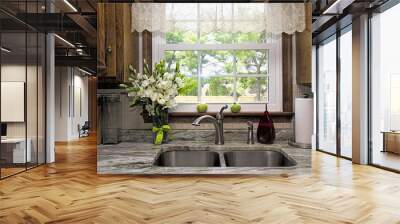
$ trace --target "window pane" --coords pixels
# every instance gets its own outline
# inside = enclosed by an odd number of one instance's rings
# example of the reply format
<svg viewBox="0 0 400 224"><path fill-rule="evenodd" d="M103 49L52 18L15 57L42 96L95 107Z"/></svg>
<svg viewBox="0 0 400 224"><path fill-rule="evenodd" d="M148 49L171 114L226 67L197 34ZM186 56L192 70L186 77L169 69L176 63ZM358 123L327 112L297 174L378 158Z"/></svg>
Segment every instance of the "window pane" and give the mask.
<svg viewBox="0 0 400 224"><path fill-rule="evenodd" d="M197 29L197 20L196 22L197 14L197 4L192 4L184 3L179 4L175 3L173 4L167 3L169 4L165 4L166 10L166 19L169 24L173 24L174 28L173 32L166 32L166 43L175 44L179 43L192 44L197 42L197 32L194 31ZM186 31L190 29L192 31Z"/></svg>
<svg viewBox="0 0 400 224"><path fill-rule="evenodd" d="M164 59L165 59L168 71L172 71L175 70L175 66L178 61L180 65L180 72L186 76L196 76L197 74L197 66L198 68L197 62L198 60L196 51L165 51Z"/></svg>
<svg viewBox="0 0 400 224"><path fill-rule="evenodd" d="M233 35L232 33L214 32L209 33L201 32L200 37L200 43L203 44L229 44L233 43Z"/></svg>
<svg viewBox="0 0 400 224"><path fill-rule="evenodd" d="M198 81L197 77L186 77L184 81L185 84L182 90L181 91L180 95L176 97L176 102L179 103L197 103L198 101L197 92L198 94Z"/></svg>
<svg viewBox="0 0 400 224"><path fill-rule="evenodd" d="M233 56L231 52L229 51L204 51L201 55L201 76L219 76L232 75L233 71Z"/></svg>
<svg viewBox="0 0 400 224"><path fill-rule="evenodd" d="M336 154L336 96L337 98L336 87L336 40L333 40L323 45L320 45L318 49L318 77L318 117L319 115L318 124L318 141L319 149Z"/></svg>
<svg viewBox="0 0 400 224"><path fill-rule="evenodd" d="M244 103L259 102L267 102L267 86L268 88L267 81L267 77L241 77L243 78L238 78L237 85L237 92L238 102Z"/></svg>
<svg viewBox="0 0 400 224"><path fill-rule="evenodd" d="M202 80L201 93L202 97L202 101L208 103L213 102L224 103L229 102L233 102L234 100L233 96L234 82L234 78L232 77L204 77L200 80Z"/></svg>
<svg viewBox="0 0 400 224"><path fill-rule="evenodd" d="M240 51L235 51L235 53L237 60L237 70L238 74L264 74L268 73L268 50L242 50Z"/></svg>
<svg viewBox="0 0 400 224"><path fill-rule="evenodd" d="M340 105L341 139L341 155L351 158L352 156L352 35L351 31L349 31L340 37Z"/></svg>
<svg viewBox="0 0 400 224"><path fill-rule="evenodd" d="M185 78L184 82L185 84L181 93L176 99L179 104L179 102L192 103L197 103L198 82L197 77L198 57L196 51L166 51L164 56L166 61L168 71L172 71L175 70L176 62L179 62L180 68L181 73L185 75Z"/></svg>
<svg viewBox="0 0 400 224"><path fill-rule="evenodd" d="M267 38L266 37L266 33L264 32L250 32L246 33L238 32L239 33L235 33L233 37L233 41L236 43L265 43Z"/></svg>
<svg viewBox="0 0 400 224"><path fill-rule="evenodd" d="M182 31L176 30L178 31L171 32L167 32L166 35L166 43L169 44L176 44L180 43L185 44L193 44L197 42L197 37L196 33L188 31Z"/></svg>
<svg viewBox="0 0 400 224"><path fill-rule="evenodd" d="M30 148L25 147L32 144L31 138L27 138L27 120L24 115L26 111L25 95L31 97L36 96L33 92L26 93L27 87L26 79L28 66L27 63L27 56L31 56L27 44L27 33L23 32L14 32L1 33L1 39L0 43L3 49L9 49L9 51L0 50L1 58L1 83L0 87L1 91L1 112L2 136L16 141L16 144L0 144L0 156L1 178L26 170L26 163L31 162L32 154Z"/></svg>
<svg viewBox="0 0 400 224"><path fill-rule="evenodd" d="M371 109L370 113L371 119L370 130L372 137L372 163L400 171L400 155L396 154L399 149L400 113L399 94L400 96L400 66L398 54L400 51L400 43L399 45L400 33L397 27L400 20L400 3L391 8L381 13L374 14L371 20L372 50L371 59L372 70L370 83L371 85L371 94L370 99ZM398 133L390 133L395 130ZM390 132L385 134L382 132Z"/></svg>

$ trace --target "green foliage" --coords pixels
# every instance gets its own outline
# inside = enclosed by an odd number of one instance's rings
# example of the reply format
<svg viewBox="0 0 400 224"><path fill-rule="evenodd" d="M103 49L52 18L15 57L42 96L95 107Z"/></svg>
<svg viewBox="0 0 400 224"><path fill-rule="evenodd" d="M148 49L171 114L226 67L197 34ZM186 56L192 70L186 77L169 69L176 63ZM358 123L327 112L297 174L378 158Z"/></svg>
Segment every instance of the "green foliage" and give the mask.
<svg viewBox="0 0 400 224"><path fill-rule="evenodd" d="M172 67L176 62L180 62L180 72L187 78L184 78L184 86L179 92L181 96L197 96L199 85L203 88L207 84L207 90L205 94L208 96L231 96L233 93L234 78L228 76L234 73L233 55L236 59L236 66L237 73L244 74L263 74L267 73L268 53L266 50L246 50L230 51L216 50L214 51L166 51L165 54L166 67L167 71L171 71L176 68ZM232 34L230 33L216 32L208 34L201 34L198 41L195 33L180 31L174 32L167 32L166 37L167 43L217 43L225 44L238 43L260 43L265 42L266 38L265 33L238 33ZM266 87L266 78L238 78L236 90L238 97L247 93L255 93L264 91ZM220 77L202 77L202 84L198 83L197 79L198 59L200 53L200 63L202 67L203 75L214 75ZM214 66L213 74L204 74L204 67Z"/></svg>
<svg viewBox="0 0 400 224"><path fill-rule="evenodd" d="M197 94L198 86L198 82L196 78L190 77L185 77L184 80L184 85L180 91L179 92L180 95L183 96L196 96Z"/></svg>
<svg viewBox="0 0 400 224"><path fill-rule="evenodd" d="M209 84L209 88L206 94L208 96L231 96L233 93L233 78L227 77L211 77L207 79L204 79L204 84Z"/></svg>

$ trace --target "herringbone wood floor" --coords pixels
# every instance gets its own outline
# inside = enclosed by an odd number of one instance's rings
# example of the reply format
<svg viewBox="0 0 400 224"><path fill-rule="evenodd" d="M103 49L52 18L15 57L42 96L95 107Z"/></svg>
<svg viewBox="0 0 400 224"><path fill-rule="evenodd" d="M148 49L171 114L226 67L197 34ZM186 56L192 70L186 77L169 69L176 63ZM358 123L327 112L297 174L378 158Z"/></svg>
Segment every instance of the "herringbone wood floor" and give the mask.
<svg viewBox="0 0 400 224"><path fill-rule="evenodd" d="M156 176L143 177L133 176L96 176L96 147L94 138L88 138L81 141L57 145L57 163L41 167L7 179L0 182L0 223L166 223L170 224L187 223L314 223L400 223L400 175L371 167L354 165L347 161L317 152L313 154L313 171L311 175L287 177L233 176L220 176L216 177L206 176L174 177Z"/></svg>

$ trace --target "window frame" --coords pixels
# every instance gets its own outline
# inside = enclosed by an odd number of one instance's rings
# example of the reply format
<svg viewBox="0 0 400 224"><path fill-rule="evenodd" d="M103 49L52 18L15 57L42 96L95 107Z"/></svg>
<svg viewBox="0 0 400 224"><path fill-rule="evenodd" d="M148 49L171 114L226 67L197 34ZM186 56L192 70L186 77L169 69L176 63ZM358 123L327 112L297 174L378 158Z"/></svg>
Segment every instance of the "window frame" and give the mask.
<svg viewBox="0 0 400 224"><path fill-rule="evenodd" d="M200 43L188 44L183 43L181 44L167 44L165 40L165 34L158 32L152 32L152 59L153 65L164 58L164 51L196 51L219 50L226 50L230 51L241 50L268 50L268 73L266 77L268 78L268 107L269 111L282 112L282 45L282 41L281 37L277 38L273 43L243 43L221 44L204 44ZM265 102L248 102L244 103L240 103L242 107L241 111L250 112L261 112L265 110ZM198 103L191 103L178 103L177 107L172 110L174 112L195 112ZM208 110L210 112L216 112L226 103L206 103L209 105ZM237 78L242 77L256 77L261 75L259 74L238 74L235 70L231 77ZM215 76L219 78L224 76Z"/></svg>

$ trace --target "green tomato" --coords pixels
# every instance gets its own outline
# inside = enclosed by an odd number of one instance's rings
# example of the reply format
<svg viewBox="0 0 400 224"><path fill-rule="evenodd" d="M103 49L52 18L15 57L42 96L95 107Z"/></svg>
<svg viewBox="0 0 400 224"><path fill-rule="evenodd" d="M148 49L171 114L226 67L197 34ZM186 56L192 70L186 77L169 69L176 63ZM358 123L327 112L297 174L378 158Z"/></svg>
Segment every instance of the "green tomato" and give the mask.
<svg viewBox="0 0 400 224"><path fill-rule="evenodd" d="M197 110L199 113L203 113L207 111L208 107L208 105L206 104L198 104L197 106Z"/></svg>
<svg viewBox="0 0 400 224"><path fill-rule="evenodd" d="M231 105L231 112L234 113L239 113L241 109L241 108L240 104L235 103Z"/></svg>

